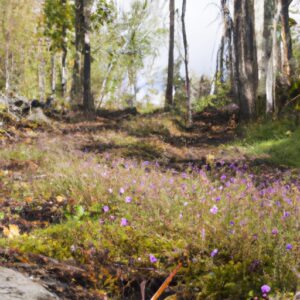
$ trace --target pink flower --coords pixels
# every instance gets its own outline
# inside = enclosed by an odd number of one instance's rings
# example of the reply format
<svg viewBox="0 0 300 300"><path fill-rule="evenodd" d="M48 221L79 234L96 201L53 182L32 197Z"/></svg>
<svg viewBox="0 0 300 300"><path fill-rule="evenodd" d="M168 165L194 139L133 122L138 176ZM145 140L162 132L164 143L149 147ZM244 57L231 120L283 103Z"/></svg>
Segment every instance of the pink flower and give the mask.
<svg viewBox="0 0 300 300"><path fill-rule="evenodd" d="M218 213L218 208L215 204L210 210L211 213L215 215Z"/></svg>
<svg viewBox="0 0 300 300"><path fill-rule="evenodd" d="M103 205L103 210L106 214L109 210L109 206L105 205L104 207Z"/></svg>
<svg viewBox="0 0 300 300"><path fill-rule="evenodd" d="M119 191L119 192L121 195L125 193L125 189L121 187Z"/></svg>

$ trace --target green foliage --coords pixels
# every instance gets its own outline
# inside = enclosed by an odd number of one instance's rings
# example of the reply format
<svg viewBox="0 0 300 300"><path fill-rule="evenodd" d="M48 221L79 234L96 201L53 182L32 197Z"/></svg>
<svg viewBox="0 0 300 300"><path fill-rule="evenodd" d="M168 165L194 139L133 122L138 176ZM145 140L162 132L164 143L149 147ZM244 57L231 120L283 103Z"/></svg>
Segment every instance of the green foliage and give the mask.
<svg viewBox="0 0 300 300"><path fill-rule="evenodd" d="M245 126L242 130L244 138L236 143L237 145L241 145L246 152L253 155L258 155L274 164L296 167L300 168L300 159L298 154L300 150L300 129L296 126L294 121L290 119L275 121L269 121Z"/></svg>
<svg viewBox="0 0 300 300"><path fill-rule="evenodd" d="M231 87L230 87L229 83L221 83L218 81L216 81L216 94L204 96L197 100L193 103L194 111L199 112L203 111L206 107L211 106L213 106L219 108L224 106L232 102L232 100L230 96Z"/></svg>
<svg viewBox="0 0 300 300"><path fill-rule="evenodd" d="M74 4L71 4L71 1L67 0L64 1L60 0L46 0L44 5L45 25L44 34L51 39L52 43L52 50L60 50L64 47L68 40L67 35L70 36L74 31L75 14L74 13Z"/></svg>

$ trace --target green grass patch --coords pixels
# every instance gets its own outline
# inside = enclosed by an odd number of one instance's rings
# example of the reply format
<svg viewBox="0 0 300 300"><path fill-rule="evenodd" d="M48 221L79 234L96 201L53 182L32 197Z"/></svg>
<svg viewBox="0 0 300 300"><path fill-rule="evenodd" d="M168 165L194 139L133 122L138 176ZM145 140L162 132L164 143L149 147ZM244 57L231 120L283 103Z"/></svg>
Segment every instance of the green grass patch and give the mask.
<svg viewBox="0 0 300 300"><path fill-rule="evenodd" d="M295 126L294 122L289 120L284 120L282 121L267 121L269 122L251 124L241 128L243 138L235 142L235 145L241 147L245 153L255 156L261 157L267 161L274 164L299 168L300 166L300 159L299 155L300 151L300 128Z"/></svg>

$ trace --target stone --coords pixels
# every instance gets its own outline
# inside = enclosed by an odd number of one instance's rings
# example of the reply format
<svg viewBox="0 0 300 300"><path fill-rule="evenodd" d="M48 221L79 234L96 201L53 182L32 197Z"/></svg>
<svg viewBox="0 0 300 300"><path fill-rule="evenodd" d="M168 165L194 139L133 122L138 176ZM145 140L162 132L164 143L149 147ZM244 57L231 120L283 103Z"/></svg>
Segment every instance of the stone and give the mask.
<svg viewBox="0 0 300 300"><path fill-rule="evenodd" d="M20 273L10 269L0 267L0 300L16 300L20 299L25 300L59 300L59 298L55 295L46 290L44 287L37 283L36 283L29 278Z"/></svg>
<svg viewBox="0 0 300 300"><path fill-rule="evenodd" d="M38 108L34 108L32 109L30 114L27 119L29 121L35 122L38 123L45 123L49 124L50 122L50 121L46 115L45 115L43 111L39 106Z"/></svg>

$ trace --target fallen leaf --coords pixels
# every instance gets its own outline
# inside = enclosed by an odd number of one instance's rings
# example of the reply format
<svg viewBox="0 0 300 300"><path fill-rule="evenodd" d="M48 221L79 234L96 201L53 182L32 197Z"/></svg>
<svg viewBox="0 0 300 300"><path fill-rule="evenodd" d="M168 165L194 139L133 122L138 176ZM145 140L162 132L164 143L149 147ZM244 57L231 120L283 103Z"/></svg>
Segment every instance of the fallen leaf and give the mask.
<svg viewBox="0 0 300 300"><path fill-rule="evenodd" d="M63 202L64 200L65 202L65 197L64 196L60 196L60 195L56 197L56 201L59 203Z"/></svg>
<svg viewBox="0 0 300 300"><path fill-rule="evenodd" d="M215 158L215 156L211 154L207 154L209 155L206 155L206 161L210 164L212 164L214 162Z"/></svg>
<svg viewBox="0 0 300 300"><path fill-rule="evenodd" d="M9 228L5 227L4 228L3 233L5 237L10 238L18 237L20 235L20 231L18 226L14 224L11 224L7 227Z"/></svg>
<svg viewBox="0 0 300 300"><path fill-rule="evenodd" d="M25 197L24 200L27 204L28 204L32 203L33 199L32 197L28 196L29 197Z"/></svg>

